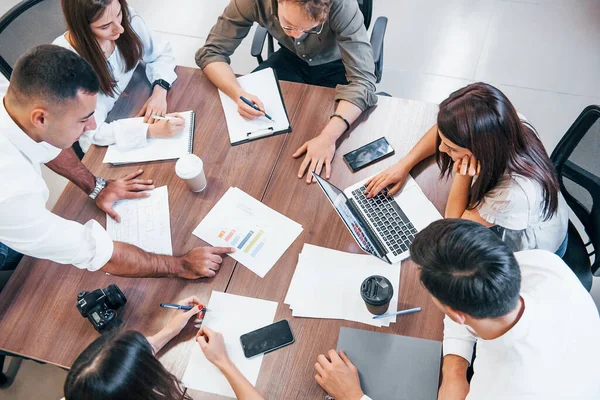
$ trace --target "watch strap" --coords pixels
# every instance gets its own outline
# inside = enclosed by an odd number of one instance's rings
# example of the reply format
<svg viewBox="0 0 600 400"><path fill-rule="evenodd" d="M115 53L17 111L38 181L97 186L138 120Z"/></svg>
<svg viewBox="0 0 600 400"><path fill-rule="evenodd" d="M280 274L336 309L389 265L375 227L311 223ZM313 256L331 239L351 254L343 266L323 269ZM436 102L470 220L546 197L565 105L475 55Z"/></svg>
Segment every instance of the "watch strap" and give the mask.
<svg viewBox="0 0 600 400"><path fill-rule="evenodd" d="M95 185L94 190L90 193L88 197L93 200L95 200L101 191L106 187L107 183L104 179L99 177L95 177Z"/></svg>
<svg viewBox="0 0 600 400"><path fill-rule="evenodd" d="M154 89L155 86L158 85L168 91L170 90L171 86L168 82L162 79L158 79L154 81L152 85L152 89Z"/></svg>

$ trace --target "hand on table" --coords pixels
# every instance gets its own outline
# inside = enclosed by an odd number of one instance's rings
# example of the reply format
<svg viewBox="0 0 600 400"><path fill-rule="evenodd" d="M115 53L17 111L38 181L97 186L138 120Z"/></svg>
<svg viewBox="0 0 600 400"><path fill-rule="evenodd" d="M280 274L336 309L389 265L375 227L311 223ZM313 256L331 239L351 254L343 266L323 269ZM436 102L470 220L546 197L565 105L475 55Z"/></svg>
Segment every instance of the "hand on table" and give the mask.
<svg viewBox="0 0 600 400"><path fill-rule="evenodd" d="M241 91L234 100L238 106L238 113L244 118L250 120L256 119L265 115L264 110L265 110L264 106L262 102L258 97L245 91ZM247 104L240 98L242 96L251 101L256 105L263 111L258 111L251 107Z"/></svg>
<svg viewBox="0 0 600 400"><path fill-rule="evenodd" d="M305 157L298 171L298 178L301 179L306 171L306 183L316 182L311 173L314 171L316 174L320 175L324 166L325 168L325 178L329 179L331 175L331 165L336 149L336 140L325 133L321 133L320 135L304 143L293 155L295 159L306 153Z"/></svg>
<svg viewBox="0 0 600 400"><path fill-rule="evenodd" d="M104 189L98 195L95 200L97 206L115 220L120 223L120 216L114 211L113 207L115 202L122 199L132 199L149 197L150 193L143 193L145 191L154 189L153 180L149 180L137 179L144 172L140 168L139 170L120 179L109 181Z"/></svg>
<svg viewBox="0 0 600 400"><path fill-rule="evenodd" d="M200 311L204 306L196 296L192 296L185 299L178 301L177 304L185 306L193 306L192 310L183 311L179 310L173 311L173 314L163 329L171 338L177 336L187 324L190 319L194 316L196 316L195 324L201 322L205 313Z"/></svg>
<svg viewBox="0 0 600 400"><path fill-rule="evenodd" d="M339 354L334 350L330 350L327 356L323 355L319 355L314 366L316 371L315 380L329 395L337 400L360 400L364 394L361 388L357 369L348 358L343 350Z"/></svg>
<svg viewBox="0 0 600 400"><path fill-rule="evenodd" d="M158 121L152 117L152 115L165 116L167 109L167 90L157 85L153 88L153 93L148 100L147 100L138 114L137 117L144 117L144 122L152 124Z"/></svg>
<svg viewBox="0 0 600 400"><path fill-rule="evenodd" d="M185 124L185 119L179 114L174 113L166 115L169 117L173 117L175 119L163 120L157 120L149 126L148 131L147 138L170 138L183 131Z"/></svg>
<svg viewBox="0 0 600 400"><path fill-rule="evenodd" d="M225 345L224 339L221 333L215 332L209 328L205 327L202 327L197 334L196 340L208 360L216 366L220 368L230 361Z"/></svg>
<svg viewBox="0 0 600 400"><path fill-rule="evenodd" d="M214 277L218 271L223 260L220 255L235 252L235 248L231 247L199 247L191 250L184 256L182 257L184 265L184 272L179 276L188 279L195 279L207 277Z"/></svg>
<svg viewBox="0 0 600 400"><path fill-rule="evenodd" d="M474 155L469 156L465 155L462 159L454 162L453 171L458 175L472 177L479 174L481 167L480 162L476 159Z"/></svg>
<svg viewBox="0 0 600 400"><path fill-rule="evenodd" d="M389 167L365 183L367 199L375 196L385 188L394 185L388 189L388 196L393 196L401 189L409 175L410 168L406 167L401 159L401 161Z"/></svg>

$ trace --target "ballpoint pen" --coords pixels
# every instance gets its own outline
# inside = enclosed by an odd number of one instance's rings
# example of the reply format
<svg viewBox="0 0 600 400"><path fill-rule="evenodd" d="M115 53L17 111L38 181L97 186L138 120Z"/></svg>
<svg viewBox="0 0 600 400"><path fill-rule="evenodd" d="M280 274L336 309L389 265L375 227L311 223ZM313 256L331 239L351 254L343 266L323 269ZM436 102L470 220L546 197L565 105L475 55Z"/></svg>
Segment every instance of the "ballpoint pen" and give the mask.
<svg viewBox="0 0 600 400"><path fill-rule="evenodd" d="M393 316L403 315L413 313L420 312L422 308L418 307L416 308L408 309L396 312L383 314L374 316L373 319L378 319Z"/></svg>
<svg viewBox="0 0 600 400"><path fill-rule="evenodd" d="M243 96L240 96L240 99L249 106L256 110L257 111L263 112L265 117L274 122L275 122L272 117L269 116L266 112L262 110L254 103L248 99Z"/></svg>
<svg viewBox="0 0 600 400"><path fill-rule="evenodd" d="M190 310L196 306L183 305L168 303L162 303L161 302L160 307L166 308L183 310L187 311ZM200 312L202 312L211 311L202 305L199 305L201 306L197 306L200 308Z"/></svg>
<svg viewBox="0 0 600 400"><path fill-rule="evenodd" d="M178 117L164 116L152 115L151 118L161 120L170 120L181 119Z"/></svg>

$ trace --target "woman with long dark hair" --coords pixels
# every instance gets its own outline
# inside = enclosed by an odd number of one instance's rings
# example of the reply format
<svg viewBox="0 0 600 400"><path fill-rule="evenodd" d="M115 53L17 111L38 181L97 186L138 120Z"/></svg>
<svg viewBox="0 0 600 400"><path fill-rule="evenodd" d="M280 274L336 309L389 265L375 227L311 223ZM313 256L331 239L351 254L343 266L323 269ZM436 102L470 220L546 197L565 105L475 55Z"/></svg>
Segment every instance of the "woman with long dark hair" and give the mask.
<svg viewBox="0 0 600 400"><path fill-rule="evenodd" d="M100 83L100 91L94 116L97 124L96 130L85 132L78 142L82 150L86 152L92 144L103 146L117 144L122 150L145 145L147 138L170 137L180 132L184 126L184 119L154 120L151 115L165 116L167 108L167 92L177 76L174 70L175 61L170 44L156 38L140 16L129 8L126 0L61 0L68 31L59 37L52 43L72 50L89 62L99 77ZM138 114L144 119L128 119L105 123L106 118L120 94L126 87L140 61L146 63L146 76L152 84L152 93Z"/></svg>
<svg viewBox="0 0 600 400"><path fill-rule="evenodd" d="M551 162L535 130L517 111L502 92L489 84L474 83L453 93L440 104L437 122L402 160L367 182L367 195L371 197L390 185L388 194L392 195L400 190L411 169L423 159L435 154L442 176L453 176L453 181L445 213L445 218L465 218L493 228L515 251L534 249L545 249L564 256L567 242L568 208L559 190L558 180Z"/></svg>
<svg viewBox="0 0 600 400"><path fill-rule="evenodd" d="M191 400L185 393L176 377L167 371L161 363L156 359L155 354L174 337L178 335L192 317L198 316L200 301L194 296L178 302L182 305L191 305L195 307L187 312L175 312L165 327L155 335L146 338L141 333L134 331L124 331L113 335L107 334L100 337L90 344L78 357L68 373L64 387L65 400ZM264 400L260 394L241 373L229 359L222 335L207 328L202 328L198 333L196 339L207 359L220 369L231 385L238 398L246 400Z"/></svg>

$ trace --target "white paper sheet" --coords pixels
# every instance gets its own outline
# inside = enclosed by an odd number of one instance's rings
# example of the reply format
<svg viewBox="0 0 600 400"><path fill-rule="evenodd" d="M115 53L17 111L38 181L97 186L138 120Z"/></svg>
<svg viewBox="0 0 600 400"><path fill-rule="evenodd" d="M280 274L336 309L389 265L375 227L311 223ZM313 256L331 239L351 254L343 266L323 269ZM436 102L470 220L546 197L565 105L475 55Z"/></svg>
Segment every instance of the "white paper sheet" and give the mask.
<svg viewBox="0 0 600 400"><path fill-rule="evenodd" d="M284 303L290 305L294 317L324 318L331 319L342 319L360 322L374 326L388 326L396 321L396 316L374 320L372 314L368 311L360 294L360 288L363 280L372 275L380 275L386 277L391 282L394 289L394 293L387 312L396 312L398 303L400 276L400 264L388 264L370 255L352 254L305 244L301 254Z"/></svg>
<svg viewBox="0 0 600 400"><path fill-rule="evenodd" d="M202 325L223 334L229 357L241 372L252 384L256 385L262 362L263 354L247 360L244 354L240 341L240 336L273 323L278 303L264 300L240 296L213 291L207 308L211 311L207 312ZM183 385L188 388L235 398L235 394L226 379L216 367L207 360L199 346L195 345L182 379Z"/></svg>
<svg viewBox="0 0 600 400"><path fill-rule="evenodd" d="M229 256L233 258L261 277L265 276L281 256L300 234L303 229L301 225L273 210L239 189L232 187L223 196L219 201L200 223L193 232L194 235L214 246L236 247L236 251Z"/></svg>
<svg viewBox="0 0 600 400"><path fill-rule="evenodd" d="M266 69L240 77L237 80L243 90L256 96L263 102L266 113L276 121L273 122L265 117L261 117L255 120L247 120L239 115L237 102L228 97L225 93L219 91L220 98L223 106L231 143L234 144L252 138L252 135L248 136L247 133L254 132L258 135L266 129L273 128L273 132L280 132L288 129L290 124L286 114L284 105L274 73L270 67Z"/></svg>
<svg viewBox="0 0 600 400"><path fill-rule="evenodd" d="M186 154L189 154L190 142L190 137L193 137L194 125L193 111L187 111L178 113L185 119L185 125L183 131L171 138L160 138L148 139L146 146L136 148L128 150L121 150L115 145L109 146L104 157L103 163L122 164L144 162L159 160L177 159Z"/></svg>
<svg viewBox="0 0 600 400"><path fill-rule="evenodd" d="M146 251L158 254L172 255L172 248L168 194L167 185L149 191L151 197L140 199L120 200L114 205L114 209L121 218L121 223L117 222L107 214L107 231L112 239L134 245Z"/></svg>

